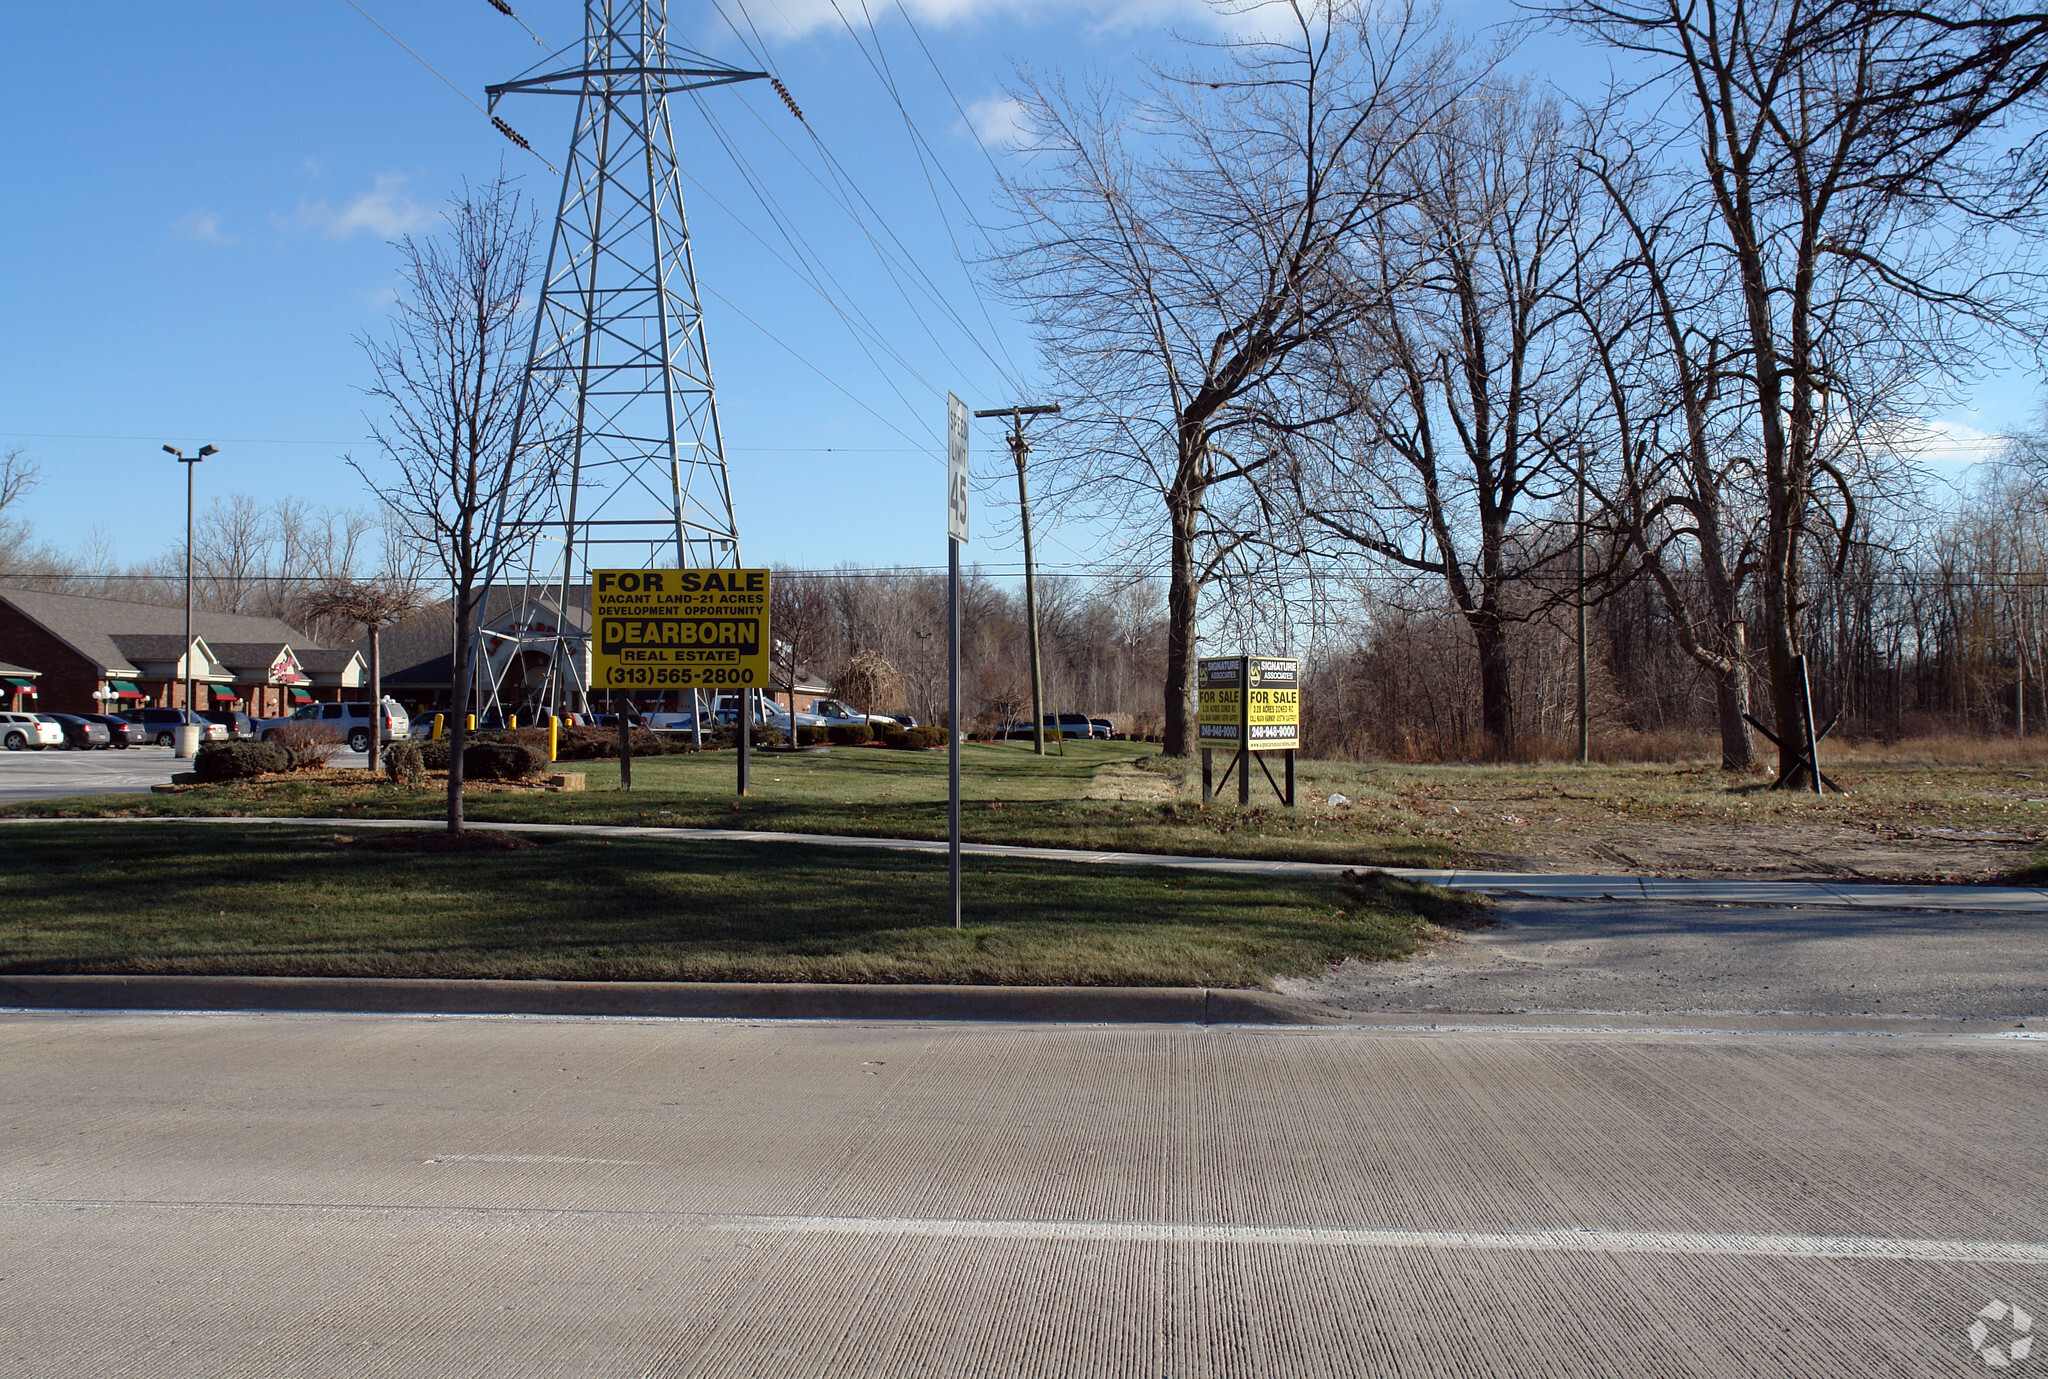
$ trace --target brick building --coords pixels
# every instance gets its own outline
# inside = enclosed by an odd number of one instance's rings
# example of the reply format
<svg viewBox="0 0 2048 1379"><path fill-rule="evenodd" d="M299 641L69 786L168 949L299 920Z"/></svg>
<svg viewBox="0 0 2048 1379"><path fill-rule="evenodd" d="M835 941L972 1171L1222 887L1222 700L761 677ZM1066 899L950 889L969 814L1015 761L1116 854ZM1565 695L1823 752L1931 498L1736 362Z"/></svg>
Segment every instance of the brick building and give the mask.
<svg viewBox="0 0 2048 1379"><path fill-rule="evenodd" d="M296 702L363 698L368 676L354 651L320 648L304 633L275 618L193 611L193 643L184 644L184 608L0 587L0 658L35 680L37 709L47 712L86 713L145 706L181 707L186 666L190 661L197 709L236 708L261 716L283 714Z"/></svg>

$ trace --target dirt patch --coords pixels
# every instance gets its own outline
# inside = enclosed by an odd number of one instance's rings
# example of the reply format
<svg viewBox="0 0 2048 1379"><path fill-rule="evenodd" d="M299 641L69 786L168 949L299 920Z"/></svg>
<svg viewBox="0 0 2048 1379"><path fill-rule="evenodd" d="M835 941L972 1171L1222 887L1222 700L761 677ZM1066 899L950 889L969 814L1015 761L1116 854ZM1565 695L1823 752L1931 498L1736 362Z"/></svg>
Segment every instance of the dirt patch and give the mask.
<svg viewBox="0 0 2048 1379"><path fill-rule="evenodd" d="M1618 871L1632 874L1693 877L1736 875L1792 879L1941 884L2000 882L2025 867L2044 845L2039 832L2017 830L2004 835L1961 829L1910 830L1804 824L1693 826L1612 821L1601 826L1597 834L1532 831L1530 852L1496 852L1488 860L1500 869L1540 872Z"/></svg>
<svg viewBox="0 0 2048 1379"><path fill-rule="evenodd" d="M330 845L351 850L379 853L436 854L501 852L527 850L547 845L552 839L494 829L468 829L459 834L452 834L443 829L401 829L361 835L335 834L328 840Z"/></svg>
<svg viewBox="0 0 2048 1379"><path fill-rule="evenodd" d="M1095 772L1083 798L1107 800L1156 801L1177 799L1181 793L1177 782L1154 770L1145 770L1129 763L1112 761Z"/></svg>

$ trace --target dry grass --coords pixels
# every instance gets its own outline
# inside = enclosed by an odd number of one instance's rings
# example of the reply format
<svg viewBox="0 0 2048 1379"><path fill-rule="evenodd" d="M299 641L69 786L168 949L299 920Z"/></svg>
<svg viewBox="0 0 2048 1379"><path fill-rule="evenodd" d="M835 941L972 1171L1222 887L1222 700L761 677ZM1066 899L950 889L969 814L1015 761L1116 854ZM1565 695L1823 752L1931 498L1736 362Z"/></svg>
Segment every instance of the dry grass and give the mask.
<svg viewBox="0 0 2048 1379"><path fill-rule="evenodd" d="M1824 769L1834 764L1866 766L1893 765L1912 767L1929 766L1991 767L2038 766L2048 770L2048 737L2031 736L2023 740L2005 736L1985 737L1948 734L1902 738L1889 742L1876 738L1829 740L1820 745Z"/></svg>

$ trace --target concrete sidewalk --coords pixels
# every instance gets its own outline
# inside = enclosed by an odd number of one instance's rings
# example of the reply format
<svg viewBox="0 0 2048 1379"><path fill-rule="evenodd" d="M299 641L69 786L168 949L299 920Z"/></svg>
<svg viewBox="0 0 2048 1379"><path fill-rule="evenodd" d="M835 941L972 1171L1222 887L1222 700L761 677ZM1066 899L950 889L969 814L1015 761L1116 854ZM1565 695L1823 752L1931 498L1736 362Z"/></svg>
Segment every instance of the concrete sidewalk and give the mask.
<svg viewBox="0 0 2048 1379"><path fill-rule="evenodd" d="M1907 885L1803 881L1737 877L1677 878L1626 875L1519 873L1372 866L1369 862L1334 863L1063 849L967 842L964 854L1086 865L1168 868L1257 875L1326 877L1361 868L1457 890L1534 899L1780 906L1824 906L1879 910L1930 910L2008 912L2048 911L2048 887ZM734 830L568 824L470 823L465 827L527 833L743 843L787 847L829 847L945 854L944 841ZM0 824L265 825L349 828L439 828L440 821L314 817L225 816L185 818L69 819L5 819Z"/></svg>

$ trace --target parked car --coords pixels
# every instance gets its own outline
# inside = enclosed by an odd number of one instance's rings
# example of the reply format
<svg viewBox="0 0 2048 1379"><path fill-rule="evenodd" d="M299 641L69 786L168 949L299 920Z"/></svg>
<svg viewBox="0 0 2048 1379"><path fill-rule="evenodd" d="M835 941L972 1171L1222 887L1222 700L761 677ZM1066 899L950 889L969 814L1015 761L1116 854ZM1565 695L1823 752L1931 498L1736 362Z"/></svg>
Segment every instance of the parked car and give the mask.
<svg viewBox="0 0 2048 1379"><path fill-rule="evenodd" d="M1108 733L1098 734L1093 721L1087 715L1076 713L1048 714L1043 717L1044 729L1047 737L1087 738ZM1030 720L1018 720L1007 725L1003 731L1006 737L1030 737L1034 733Z"/></svg>
<svg viewBox="0 0 2048 1379"><path fill-rule="evenodd" d="M202 718L227 728L231 740L242 741L254 741L256 737L255 720L247 713L236 710L208 710L199 712Z"/></svg>
<svg viewBox="0 0 2048 1379"><path fill-rule="evenodd" d="M62 747L65 739L61 726L41 715L9 712L0 714L0 743L7 751L38 750L51 746Z"/></svg>
<svg viewBox="0 0 2048 1379"><path fill-rule="evenodd" d="M201 730L201 742L228 740L228 732L224 725L208 722L189 710L169 708L146 708L126 711L122 716L141 728L145 738L159 746L174 746L177 728L183 723L196 724Z"/></svg>
<svg viewBox="0 0 2048 1379"><path fill-rule="evenodd" d="M86 751L107 749L111 744L111 734L105 725L80 715L59 714L37 715L52 720L59 724L64 736L66 746L73 749Z"/></svg>
<svg viewBox="0 0 2048 1379"><path fill-rule="evenodd" d="M1090 718L1090 723L1093 730L1093 736L1104 740L1112 739L1116 734L1116 730L1112 721L1104 718Z"/></svg>
<svg viewBox="0 0 2048 1379"><path fill-rule="evenodd" d="M125 749L132 745L141 746L146 740L139 726L120 716L103 714L87 714L80 717L103 725L109 730L111 746L117 749Z"/></svg>
<svg viewBox="0 0 2048 1379"><path fill-rule="evenodd" d="M372 708L366 701L305 705L288 717L255 720L256 740L267 740L272 733L287 725L315 725L332 729L344 740L351 751L363 752L369 749L372 731ZM382 703L381 723L377 729L380 742L391 742L411 735L411 722L403 707L387 696Z"/></svg>
<svg viewBox="0 0 2048 1379"><path fill-rule="evenodd" d="M914 720L864 712L854 708L840 700L827 698L813 701L812 712L820 717L825 726L830 726L847 723L866 723L872 727L884 725L915 726Z"/></svg>

